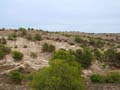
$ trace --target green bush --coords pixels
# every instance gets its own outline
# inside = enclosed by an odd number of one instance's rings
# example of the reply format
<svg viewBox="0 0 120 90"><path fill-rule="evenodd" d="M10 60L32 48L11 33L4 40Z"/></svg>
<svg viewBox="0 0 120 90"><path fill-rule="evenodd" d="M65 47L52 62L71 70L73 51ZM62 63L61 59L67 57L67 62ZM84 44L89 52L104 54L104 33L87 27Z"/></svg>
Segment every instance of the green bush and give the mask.
<svg viewBox="0 0 120 90"><path fill-rule="evenodd" d="M94 49L93 51L95 59L101 61L103 61L103 56L102 52L98 49Z"/></svg>
<svg viewBox="0 0 120 90"><path fill-rule="evenodd" d="M91 66L93 58L93 56L90 49L88 48L84 48L86 49L80 50L81 49L76 50L75 57L77 62L79 62L83 68L89 68Z"/></svg>
<svg viewBox="0 0 120 90"><path fill-rule="evenodd" d="M97 83L120 83L120 72L110 72L105 75L95 74L91 75L91 76L90 78L92 82Z"/></svg>
<svg viewBox="0 0 120 90"><path fill-rule="evenodd" d="M75 37L74 41L77 43L83 43L85 41L79 37Z"/></svg>
<svg viewBox="0 0 120 90"><path fill-rule="evenodd" d="M120 72L111 72L107 74L106 78L106 82L111 83L120 83Z"/></svg>
<svg viewBox="0 0 120 90"><path fill-rule="evenodd" d="M55 46L51 44L45 43L44 43L42 47L42 51L45 52L51 52L55 51Z"/></svg>
<svg viewBox="0 0 120 90"><path fill-rule="evenodd" d="M71 66L69 64L65 63L61 63L61 60L57 60L55 63L50 66L46 68L45 68L33 75L33 79L30 85L31 85L31 87L35 90L84 90L83 81L83 80L80 75L79 70L77 67Z"/></svg>
<svg viewBox="0 0 120 90"><path fill-rule="evenodd" d="M20 35L20 36L24 36L27 35L27 30L26 29L21 27L20 29L19 27Z"/></svg>
<svg viewBox="0 0 120 90"><path fill-rule="evenodd" d="M49 46L48 45L47 43L44 43L42 47L42 50L43 52L48 51Z"/></svg>
<svg viewBox="0 0 120 90"><path fill-rule="evenodd" d="M13 51L12 54L12 56L16 62L17 61L22 60L24 55L20 52L18 51Z"/></svg>
<svg viewBox="0 0 120 90"><path fill-rule="evenodd" d="M6 55L10 53L11 52L11 48L8 47L3 45L0 45L0 59L3 59L5 56Z"/></svg>
<svg viewBox="0 0 120 90"><path fill-rule="evenodd" d="M71 60L75 60L74 54L73 56L70 52L71 51L63 50L65 49L60 49L56 51L55 51L52 56L52 60L56 59L67 60L65 61L69 60L67 61Z"/></svg>
<svg viewBox="0 0 120 90"><path fill-rule="evenodd" d="M35 36L33 38L34 41L38 41L42 40L42 38L40 34L35 34Z"/></svg>
<svg viewBox="0 0 120 90"><path fill-rule="evenodd" d="M98 74L94 74L90 76L91 81L95 83L101 83L105 82L105 79L103 75Z"/></svg>
<svg viewBox="0 0 120 90"><path fill-rule="evenodd" d="M16 71L13 71L8 74L10 75L8 75L11 81L17 84L20 84L23 78L22 74L20 72Z"/></svg>

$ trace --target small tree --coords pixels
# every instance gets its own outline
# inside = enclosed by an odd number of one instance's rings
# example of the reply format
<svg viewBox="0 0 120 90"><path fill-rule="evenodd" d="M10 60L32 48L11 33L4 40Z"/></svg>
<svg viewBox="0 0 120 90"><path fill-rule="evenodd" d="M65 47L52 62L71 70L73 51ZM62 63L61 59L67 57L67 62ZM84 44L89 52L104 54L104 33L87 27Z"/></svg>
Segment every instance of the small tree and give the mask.
<svg viewBox="0 0 120 90"><path fill-rule="evenodd" d="M17 61L22 60L24 55L20 52L18 51L13 51L12 54L12 56L16 62Z"/></svg>

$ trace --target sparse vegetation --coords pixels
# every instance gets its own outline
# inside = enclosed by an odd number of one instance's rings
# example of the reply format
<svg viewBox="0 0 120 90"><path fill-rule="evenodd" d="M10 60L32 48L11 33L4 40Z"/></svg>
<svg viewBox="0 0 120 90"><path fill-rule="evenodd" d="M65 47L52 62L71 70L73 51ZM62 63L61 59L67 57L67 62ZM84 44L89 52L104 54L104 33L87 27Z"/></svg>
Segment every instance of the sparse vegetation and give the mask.
<svg viewBox="0 0 120 90"><path fill-rule="evenodd" d="M110 84L116 83L113 85L120 83L120 75L119 71L120 65L120 52L119 43L118 38L117 36L117 40L114 35L110 35L106 37L104 34L96 34L90 33L86 34L86 33L82 34L81 32L80 34L69 32L63 32L66 34L62 34L62 32L50 32L29 28L29 30L23 29L25 28L21 28L18 30L10 31L9 29L6 34L6 30L0 32L2 32L0 39L0 77L0 81L2 77L3 78L7 79L0 83L7 84L12 83L12 85L17 84L25 85L28 86L29 82L31 82L30 84L33 90L84 90L84 78L87 83L87 85L91 84L95 84L99 85L99 83L102 85L108 83L112 83ZM7 73L12 70L16 70L17 68L17 71L13 71L6 75L6 71ZM11 61L11 55L13 59ZM7 76L2 76L4 74ZM119 72L114 72L115 71L113 70L117 71ZM13 50L12 52L11 54L11 50ZM114 36L114 38L111 37ZM91 80L91 82L88 81ZM25 75L24 77L22 76ZM9 81L6 80L8 79Z"/></svg>

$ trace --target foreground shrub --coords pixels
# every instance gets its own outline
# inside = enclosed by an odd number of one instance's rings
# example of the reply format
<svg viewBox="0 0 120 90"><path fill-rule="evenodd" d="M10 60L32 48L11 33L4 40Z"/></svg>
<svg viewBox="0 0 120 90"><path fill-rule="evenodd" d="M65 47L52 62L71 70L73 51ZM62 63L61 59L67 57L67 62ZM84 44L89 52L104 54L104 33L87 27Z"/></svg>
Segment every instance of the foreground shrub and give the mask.
<svg viewBox="0 0 120 90"><path fill-rule="evenodd" d="M24 55L20 52L18 51L13 51L12 53L12 57L15 58L13 59L17 61L22 60Z"/></svg>
<svg viewBox="0 0 120 90"><path fill-rule="evenodd" d="M65 63L61 63L61 60L59 60L55 62L50 66L40 71L35 74L34 73L33 79L31 83L31 87L35 90L84 90L83 83L83 81L79 73L79 69L76 67L68 65L70 64Z"/></svg>

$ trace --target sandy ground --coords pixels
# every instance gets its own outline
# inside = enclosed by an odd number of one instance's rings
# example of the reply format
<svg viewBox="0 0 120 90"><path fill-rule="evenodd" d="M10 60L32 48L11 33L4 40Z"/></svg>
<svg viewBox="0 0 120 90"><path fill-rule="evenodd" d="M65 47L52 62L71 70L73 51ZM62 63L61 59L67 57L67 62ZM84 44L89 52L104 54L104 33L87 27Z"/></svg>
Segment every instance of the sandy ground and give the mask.
<svg viewBox="0 0 120 90"><path fill-rule="evenodd" d="M17 40L16 41L12 41L8 40L7 42L7 46L11 47L13 51L16 50L21 52L25 55L24 56L23 60L18 62L14 62L14 60L11 55L11 54L6 56L5 59L0 61L0 67L1 73L5 72L5 73L10 71L21 67L25 68L29 68L28 67L33 69L35 70L39 70L39 69L44 67L47 66L48 66L48 61L50 57L51 54L49 53L44 53L41 51L42 47L42 45L46 42L52 44L56 46L56 49L64 48L65 49L72 49L74 50L80 48L80 47L72 45L70 45L67 43L63 42L59 42L51 40L44 40L36 42L25 40L27 39L21 38L17 38ZM30 54L31 52L35 52L36 53L38 57L36 58L31 58ZM28 46L26 47L28 48L24 48L24 45ZM14 47L17 46L17 48ZM10 66L11 64L11 68Z"/></svg>

